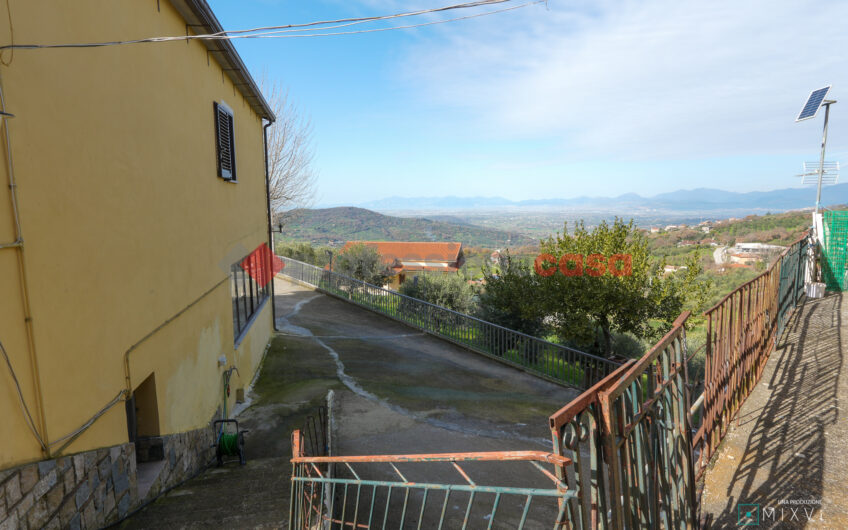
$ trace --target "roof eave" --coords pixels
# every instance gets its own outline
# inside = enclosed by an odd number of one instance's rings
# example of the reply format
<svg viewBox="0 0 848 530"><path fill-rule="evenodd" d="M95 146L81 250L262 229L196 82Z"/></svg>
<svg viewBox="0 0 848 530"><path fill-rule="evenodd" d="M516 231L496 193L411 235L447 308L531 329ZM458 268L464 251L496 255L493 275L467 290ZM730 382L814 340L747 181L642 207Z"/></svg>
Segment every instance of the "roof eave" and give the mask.
<svg viewBox="0 0 848 530"><path fill-rule="evenodd" d="M253 110L261 117L271 122L276 121L276 116L230 40L215 39L201 41L210 52L216 53L216 57L236 87L246 99ZM198 34L221 33L224 29L205 0L169 0L175 9L183 16L189 26L202 28Z"/></svg>

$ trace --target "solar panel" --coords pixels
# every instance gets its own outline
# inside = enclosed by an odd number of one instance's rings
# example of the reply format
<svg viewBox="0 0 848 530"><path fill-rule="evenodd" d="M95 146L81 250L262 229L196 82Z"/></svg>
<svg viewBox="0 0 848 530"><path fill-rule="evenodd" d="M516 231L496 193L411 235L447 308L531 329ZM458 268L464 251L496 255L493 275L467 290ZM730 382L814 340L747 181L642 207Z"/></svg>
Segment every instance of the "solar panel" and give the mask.
<svg viewBox="0 0 848 530"><path fill-rule="evenodd" d="M831 86L812 91L806 103L796 119L796 122L812 118L815 116L820 106Z"/></svg>

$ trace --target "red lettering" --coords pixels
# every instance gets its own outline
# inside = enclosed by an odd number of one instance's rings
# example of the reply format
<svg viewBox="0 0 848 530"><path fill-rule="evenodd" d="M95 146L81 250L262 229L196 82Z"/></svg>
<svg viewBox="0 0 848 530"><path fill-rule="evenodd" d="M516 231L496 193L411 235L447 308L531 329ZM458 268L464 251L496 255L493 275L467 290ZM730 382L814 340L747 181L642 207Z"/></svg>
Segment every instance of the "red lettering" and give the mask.
<svg viewBox="0 0 848 530"><path fill-rule="evenodd" d="M587 259L587 268L589 269L587 273L591 276L596 277L602 276L606 271L606 259L603 255L599 254L590 254Z"/></svg>
<svg viewBox="0 0 848 530"><path fill-rule="evenodd" d="M556 271L556 258L550 254L541 254L534 260L534 269L537 274L544 277L551 277ZM545 264L553 265L550 267L545 267Z"/></svg>
<svg viewBox="0 0 848 530"><path fill-rule="evenodd" d="M632 273L632 258L630 254L615 254L609 258L608 265L610 273L614 276L630 276ZM623 265L620 269L617 265L618 262L622 262Z"/></svg>
<svg viewBox="0 0 848 530"><path fill-rule="evenodd" d="M583 256L580 254L564 254L560 259L559 264L559 268L562 274L566 276L579 276L583 274ZM574 262L575 265L573 269L568 267L569 262Z"/></svg>

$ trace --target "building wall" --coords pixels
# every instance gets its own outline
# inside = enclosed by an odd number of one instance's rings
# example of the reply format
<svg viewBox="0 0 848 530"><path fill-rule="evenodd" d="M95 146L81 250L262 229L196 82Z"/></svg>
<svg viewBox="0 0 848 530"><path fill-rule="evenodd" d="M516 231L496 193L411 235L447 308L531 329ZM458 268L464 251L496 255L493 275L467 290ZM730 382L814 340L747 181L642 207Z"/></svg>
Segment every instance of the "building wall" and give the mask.
<svg viewBox="0 0 848 530"><path fill-rule="evenodd" d="M16 50L9 66L0 66L0 82L8 111L16 116L8 122L25 248L22 270L18 250L0 249L0 338L8 353L36 423L46 425L48 439L56 440L80 426L125 388L124 352L170 318L183 313L139 345L128 357L133 389L155 372L160 434L165 435L203 427L223 404L223 370L233 364L239 369L230 382L233 389L246 386L256 370L273 328L270 306L267 302L245 338L235 350L229 284L230 266L267 240L262 122L201 42L175 42L90 49ZM48 0L10 0L16 43L96 42L186 33L185 22L167 1L79 0L59 3ZM26 425L8 369L0 361L0 412L5 440L0 445L0 469L45 458ZM234 110L238 184L217 178L212 102L223 101ZM63 451L64 455L128 442L125 407L118 403ZM0 245L15 239L4 155L0 179ZM26 273L33 341L27 340L20 271ZM0 9L0 42L9 43L9 21ZM37 384L41 386L42 406L38 406ZM226 356L225 367L217 363L220 355ZM234 406L234 390L227 408Z"/></svg>

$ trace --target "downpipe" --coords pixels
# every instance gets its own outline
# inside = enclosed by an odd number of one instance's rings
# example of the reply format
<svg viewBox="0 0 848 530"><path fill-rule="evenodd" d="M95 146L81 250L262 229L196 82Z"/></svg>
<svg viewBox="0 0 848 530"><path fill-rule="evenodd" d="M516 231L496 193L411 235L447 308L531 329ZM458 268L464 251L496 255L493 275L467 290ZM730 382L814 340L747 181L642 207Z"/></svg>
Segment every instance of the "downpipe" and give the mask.
<svg viewBox="0 0 848 530"><path fill-rule="evenodd" d="M267 137L268 129L275 121L269 120L263 127L263 143L265 171L266 198L268 243L270 250L268 267L269 271L273 271L272 261L275 255L272 227L272 218L270 192L270 179L268 159L268 139ZM277 327L274 284L274 278L272 274L270 282L271 284L271 300L272 324L274 332L278 331Z"/></svg>

